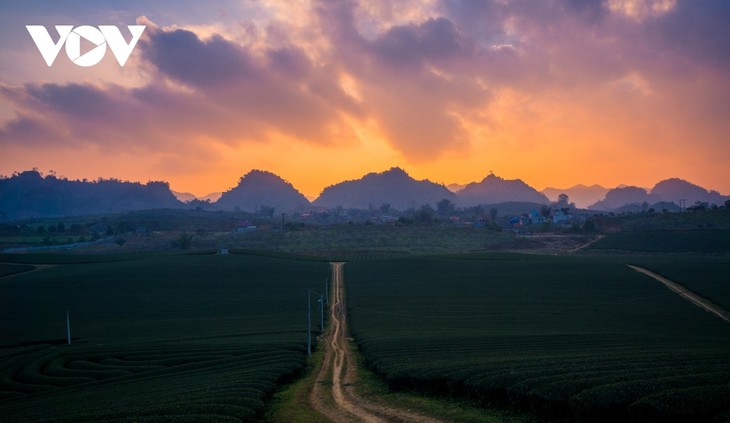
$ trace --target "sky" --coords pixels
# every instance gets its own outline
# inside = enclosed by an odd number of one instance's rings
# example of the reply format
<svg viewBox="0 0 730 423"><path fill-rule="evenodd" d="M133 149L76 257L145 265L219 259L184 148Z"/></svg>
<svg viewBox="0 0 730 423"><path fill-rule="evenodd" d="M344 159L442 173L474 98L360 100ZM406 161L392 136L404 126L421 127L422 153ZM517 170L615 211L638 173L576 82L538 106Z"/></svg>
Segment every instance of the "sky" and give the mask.
<svg viewBox="0 0 730 423"><path fill-rule="evenodd" d="M115 178L134 181L165 180L176 190L200 195L230 189L251 169L267 170L282 176L311 198L328 185L399 165L413 177L447 184L479 181L491 172L508 179L519 178L538 189L586 184L651 186L663 179L678 177L730 195L730 0L399 0L367 0L81 1L5 0L0 7L0 175L35 168L72 179ZM146 30L123 68L109 49L100 64L90 67L76 66L62 49L51 68L44 61L24 25L45 25L54 41L58 40L54 25L117 25L129 41L127 25L146 24Z"/></svg>

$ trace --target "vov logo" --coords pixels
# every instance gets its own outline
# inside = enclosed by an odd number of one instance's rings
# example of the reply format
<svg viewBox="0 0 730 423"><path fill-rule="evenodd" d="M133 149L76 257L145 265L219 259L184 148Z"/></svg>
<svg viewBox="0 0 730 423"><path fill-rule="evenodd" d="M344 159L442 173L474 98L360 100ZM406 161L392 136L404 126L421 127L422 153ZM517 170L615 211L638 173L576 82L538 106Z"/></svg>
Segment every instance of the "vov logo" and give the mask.
<svg viewBox="0 0 730 423"><path fill-rule="evenodd" d="M54 42L45 27L41 25L25 25L47 65L51 67L64 44L67 55L72 62L79 66L88 67L98 64L104 58L108 45L121 67L123 67L140 38L146 27L145 25L128 25L127 27L132 36L131 42L127 43L119 29L113 25L99 25L98 28L86 25L75 27L71 25L55 25L59 37L58 41ZM81 37L95 45L92 49L81 55Z"/></svg>

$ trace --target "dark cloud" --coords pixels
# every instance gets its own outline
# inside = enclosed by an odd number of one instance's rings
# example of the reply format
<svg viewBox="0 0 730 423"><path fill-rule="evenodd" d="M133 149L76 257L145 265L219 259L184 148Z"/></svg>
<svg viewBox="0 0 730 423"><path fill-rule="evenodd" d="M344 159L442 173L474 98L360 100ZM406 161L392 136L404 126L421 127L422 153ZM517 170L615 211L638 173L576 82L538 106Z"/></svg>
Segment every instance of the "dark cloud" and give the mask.
<svg viewBox="0 0 730 423"><path fill-rule="evenodd" d="M419 65L425 62L436 63L455 57L471 55L472 47L470 41L456 30L452 22L442 17L435 19L430 19L418 25L413 24L393 27L375 40L369 47L371 52L385 63L397 65Z"/></svg>
<svg viewBox="0 0 730 423"><path fill-rule="evenodd" d="M98 145L101 149L156 149L182 154L203 138L212 138L224 143L236 144L244 140L265 142L272 134L280 134L309 143L326 144L334 141L332 133L345 133L342 117L348 113L358 114L358 105L337 85L336 69L319 66L315 68L304 50L294 45L285 45L255 53L250 49L216 35L203 41L195 33L184 30L164 30L150 25L149 35L140 45L148 68L154 70L151 82L144 86L131 89L109 84L104 86L85 84L29 84L19 87L2 86L0 94L13 103L17 113L24 115L4 125L0 134L0 142L20 143L32 136L43 134L48 142L73 144L82 143ZM185 90L168 84L167 79L179 82L193 90Z"/></svg>
<svg viewBox="0 0 730 423"><path fill-rule="evenodd" d="M24 114L20 114L6 123L4 127L0 128L0 141L7 142L10 140L19 145L26 147L32 147L48 145L56 140L57 136L56 132L45 122L36 118Z"/></svg>
<svg viewBox="0 0 730 423"><path fill-rule="evenodd" d="M311 68L311 64L309 59L304 52L299 49L292 47L268 50L267 55L271 69L282 74L283 76L297 80L308 76Z"/></svg>
<svg viewBox="0 0 730 423"><path fill-rule="evenodd" d="M147 38L139 43L146 59L155 66L164 74L186 84L205 87L221 84L244 78L255 78L258 73L254 60L245 49L216 35L206 41L201 41L195 33L181 29L169 31L152 28Z"/></svg>
<svg viewBox="0 0 730 423"><path fill-rule="evenodd" d="M32 99L35 104L41 104L43 109L53 112L58 112L81 119L100 119L124 112L127 108L115 101L106 93L93 86L74 83L63 85L49 83L40 85L32 84L25 85L25 94Z"/></svg>
<svg viewBox="0 0 730 423"><path fill-rule="evenodd" d="M699 1L685 0L680 0L675 8L667 14L648 21L644 33L648 39L655 43L656 48L684 55L700 63L705 63L715 66L721 66L727 70L730 63L730 49L728 45L730 38L730 1L726 0Z"/></svg>

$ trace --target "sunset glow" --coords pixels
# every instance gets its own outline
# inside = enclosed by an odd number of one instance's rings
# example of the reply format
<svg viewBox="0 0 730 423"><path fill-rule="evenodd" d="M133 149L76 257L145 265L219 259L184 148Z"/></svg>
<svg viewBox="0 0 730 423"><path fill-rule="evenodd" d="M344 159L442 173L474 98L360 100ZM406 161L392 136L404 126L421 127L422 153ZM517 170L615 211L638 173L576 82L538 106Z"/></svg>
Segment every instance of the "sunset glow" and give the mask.
<svg viewBox="0 0 730 423"><path fill-rule="evenodd" d="M597 183L609 187L625 184L649 187L661 180L675 176L730 195L730 32L730 3L725 1L657 0L554 1L341 1L239 1L138 3L120 2L9 2L0 17L3 57L0 62L0 175L35 167L74 179L109 177L135 181L164 180L175 190L201 195L229 189L250 169L264 169L282 176L309 197L316 197L325 186L399 165L416 178L449 184L481 180L491 171L505 178L520 178L537 189ZM146 24L145 33L123 69L109 53L97 67L76 67L62 52L52 67L46 65L25 28L27 24L44 25L55 38L54 24L120 25Z"/></svg>

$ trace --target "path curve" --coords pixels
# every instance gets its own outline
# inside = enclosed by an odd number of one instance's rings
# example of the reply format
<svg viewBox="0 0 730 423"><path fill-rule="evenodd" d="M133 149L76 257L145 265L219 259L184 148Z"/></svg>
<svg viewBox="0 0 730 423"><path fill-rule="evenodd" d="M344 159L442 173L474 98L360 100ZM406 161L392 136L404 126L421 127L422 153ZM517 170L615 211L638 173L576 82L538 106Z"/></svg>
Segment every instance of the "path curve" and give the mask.
<svg viewBox="0 0 730 423"><path fill-rule="evenodd" d="M327 334L324 359L315 384L310 395L310 404L314 409L334 422L394 423L401 422L439 423L444 421L380 404L359 396L355 390L353 385L357 378L357 370L355 361L352 357L347 336L346 306L343 285L343 263L332 263L332 298L330 302L330 329ZM331 389L326 389L328 384Z"/></svg>
<svg viewBox="0 0 730 423"><path fill-rule="evenodd" d="M677 293L682 297L696 305L714 314L725 321L730 323L730 313L723 308L709 300L687 289L687 288L680 284L644 268L633 265L629 265L627 266L638 272L643 273L655 279L663 284L673 291Z"/></svg>
<svg viewBox="0 0 730 423"><path fill-rule="evenodd" d="M50 264L30 264L34 268L30 269L16 273L0 277L0 279L7 279L22 275L26 275L32 273L44 270L51 268L57 267L60 265ZM14 262L9 264L15 264Z"/></svg>

